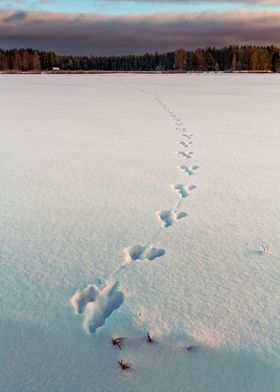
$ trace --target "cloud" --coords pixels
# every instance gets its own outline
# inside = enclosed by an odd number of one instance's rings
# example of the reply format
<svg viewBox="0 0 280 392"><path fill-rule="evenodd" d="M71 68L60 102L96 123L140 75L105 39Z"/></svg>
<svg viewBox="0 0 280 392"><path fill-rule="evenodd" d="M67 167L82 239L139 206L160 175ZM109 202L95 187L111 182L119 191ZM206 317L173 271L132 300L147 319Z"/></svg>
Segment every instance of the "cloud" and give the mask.
<svg viewBox="0 0 280 392"><path fill-rule="evenodd" d="M18 11L20 12L15 12L7 17L7 18L2 21L5 23L18 22L24 20L26 17L26 12L22 11Z"/></svg>
<svg viewBox="0 0 280 392"><path fill-rule="evenodd" d="M100 15L68 14L60 13L27 12L20 16L18 12L2 11L0 15L0 47L4 48L19 47L30 47L55 51L61 54L88 54L103 55L133 53L144 53L148 51L156 51L163 52L181 47L190 48L213 46L219 47L232 44L254 44L259 45L280 44L280 12L236 12L214 13L205 12L200 13L162 14L143 16L123 16L115 17Z"/></svg>

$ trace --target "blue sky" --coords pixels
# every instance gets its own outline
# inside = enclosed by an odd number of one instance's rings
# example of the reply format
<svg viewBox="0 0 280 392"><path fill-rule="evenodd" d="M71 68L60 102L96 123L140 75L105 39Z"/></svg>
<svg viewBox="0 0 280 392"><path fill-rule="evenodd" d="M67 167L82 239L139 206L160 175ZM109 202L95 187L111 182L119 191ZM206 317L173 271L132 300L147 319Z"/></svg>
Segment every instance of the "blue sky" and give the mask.
<svg viewBox="0 0 280 392"><path fill-rule="evenodd" d="M140 0L136 1L130 0L82 0L78 1L74 0L41 0L36 1L32 0L17 0L13 1L0 1L0 9L16 9L33 11L37 10L53 12L80 13L114 15L141 15L165 13L205 12L211 11L214 12L219 12L243 10L247 11L280 10L280 0L278 5L275 4L278 0L272 1L273 5L260 4L267 2L259 0L259 4L254 4L253 0L236 1L220 1L216 2L204 0L200 2L196 0L193 1L189 0L174 1L170 0L161 1L146 1Z"/></svg>

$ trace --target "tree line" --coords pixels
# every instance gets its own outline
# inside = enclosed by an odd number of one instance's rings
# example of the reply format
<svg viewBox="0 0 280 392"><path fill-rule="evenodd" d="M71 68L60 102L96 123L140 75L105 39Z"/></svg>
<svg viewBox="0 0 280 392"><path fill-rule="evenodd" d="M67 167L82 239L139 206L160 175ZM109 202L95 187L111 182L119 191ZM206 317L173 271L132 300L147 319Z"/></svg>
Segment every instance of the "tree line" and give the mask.
<svg viewBox="0 0 280 392"><path fill-rule="evenodd" d="M203 49L188 50L182 49L161 54L157 53L148 53L141 55L99 56L64 56L58 55L52 52L30 49L20 49L0 50L0 71L50 71L54 69L58 69L64 71L178 71L185 72L198 71L222 71L226 72L243 71L265 71L280 72L280 49L274 46L261 47L255 46L228 46L230 47L219 48L211 47Z"/></svg>

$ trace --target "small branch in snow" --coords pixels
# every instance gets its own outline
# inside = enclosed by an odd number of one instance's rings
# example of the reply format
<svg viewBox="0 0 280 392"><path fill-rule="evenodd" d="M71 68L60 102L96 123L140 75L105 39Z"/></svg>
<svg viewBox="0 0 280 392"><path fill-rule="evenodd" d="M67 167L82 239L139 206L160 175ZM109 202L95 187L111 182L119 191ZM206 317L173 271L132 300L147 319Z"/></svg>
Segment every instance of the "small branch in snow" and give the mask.
<svg viewBox="0 0 280 392"><path fill-rule="evenodd" d="M148 331L147 333L147 342L151 344L155 342L154 341L151 337Z"/></svg>
<svg viewBox="0 0 280 392"><path fill-rule="evenodd" d="M122 347L124 338L120 337L118 338L112 338L112 343L113 345L118 347L121 351Z"/></svg>
<svg viewBox="0 0 280 392"><path fill-rule="evenodd" d="M269 245L264 243L261 244L262 252L265 253L269 253Z"/></svg>
<svg viewBox="0 0 280 392"><path fill-rule="evenodd" d="M124 360L120 360L119 362L118 360L118 364L121 369L121 370L125 371L129 371L134 370L128 363L123 361Z"/></svg>

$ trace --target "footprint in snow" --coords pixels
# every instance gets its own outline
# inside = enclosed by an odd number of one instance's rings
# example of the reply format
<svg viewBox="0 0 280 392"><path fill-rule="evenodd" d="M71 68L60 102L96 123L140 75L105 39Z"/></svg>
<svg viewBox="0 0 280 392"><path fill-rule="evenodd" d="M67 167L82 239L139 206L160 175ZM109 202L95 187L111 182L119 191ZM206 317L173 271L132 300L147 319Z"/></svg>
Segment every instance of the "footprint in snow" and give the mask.
<svg viewBox="0 0 280 392"><path fill-rule="evenodd" d="M182 151L178 151L177 154L183 156L183 157L187 157L188 154L186 152Z"/></svg>
<svg viewBox="0 0 280 392"><path fill-rule="evenodd" d="M178 167L180 168L180 169L188 175L190 176L194 174L194 171L191 169L193 168L185 165L182 165Z"/></svg>
<svg viewBox="0 0 280 392"><path fill-rule="evenodd" d="M98 293L97 289L94 285L90 285L85 288L85 289L81 291L77 291L71 299L71 303L73 308L77 314L79 314L83 313L88 302L92 302L96 300Z"/></svg>
<svg viewBox="0 0 280 392"><path fill-rule="evenodd" d="M158 248L152 245L153 246L132 245L124 250L125 261L128 263L139 260L145 260L152 261L162 256L166 253L164 249Z"/></svg>
<svg viewBox="0 0 280 392"><path fill-rule="evenodd" d="M95 335L96 330L104 325L106 321L114 311L120 307L124 301L124 296L122 292L118 290L119 282L108 281L102 288L92 285L90 285L82 291L77 291L71 300L72 306L76 313L84 313L85 317L84 318L83 326L86 331Z"/></svg>
<svg viewBox="0 0 280 392"><path fill-rule="evenodd" d="M187 148L189 146L186 142L182 141L181 141L178 143Z"/></svg>
<svg viewBox="0 0 280 392"><path fill-rule="evenodd" d="M195 185L191 185L188 187L182 184L174 184L176 185L172 185L172 188L179 194L182 199L187 197L188 195L189 197L189 191L196 189L196 187Z"/></svg>
<svg viewBox="0 0 280 392"><path fill-rule="evenodd" d="M187 213L185 212L181 212L169 210L160 210L162 211L158 211L156 214L160 220L163 228L166 228L173 225L174 221L176 221L183 218L187 216Z"/></svg>
<svg viewBox="0 0 280 392"><path fill-rule="evenodd" d="M189 152L180 151L176 153L179 154L179 155L188 159L192 158L192 154L187 153Z"/></svg>
<svg viewBox="0 0 280 392"><path fill-rule="evenodd" d="M179 192L180 197L182 198L186 198L188 195L188 193L184 185L182 184L176 184L171 187L174 189L178 194Z"/></svg>

